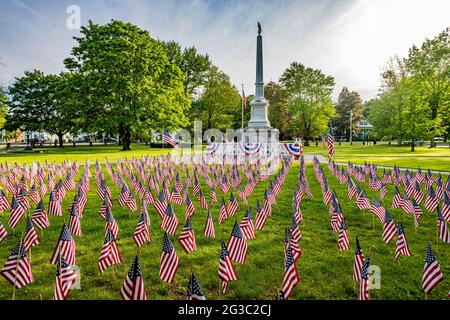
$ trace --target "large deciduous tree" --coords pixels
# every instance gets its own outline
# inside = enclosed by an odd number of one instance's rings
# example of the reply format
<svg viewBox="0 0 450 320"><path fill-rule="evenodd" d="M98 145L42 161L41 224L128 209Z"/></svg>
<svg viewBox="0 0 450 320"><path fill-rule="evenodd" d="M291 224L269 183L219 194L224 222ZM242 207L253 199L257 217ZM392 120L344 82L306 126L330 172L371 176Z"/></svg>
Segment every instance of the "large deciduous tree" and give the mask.
<svg viewBox="0 0 450 320"><path fill-rule="evenodd" d="M330 121L335 115L335 110L331 100L331 95L334 85L334 78L326 75L320 70L306 67L302 64L294 61L283 73L280 78L280 82L288 94L289 104L289 112L291 119L289 126L291 132L295 135L301 135L304 139L304 144L309 146L309 139L320 134L325 131Z"/></svg>
<svg viewBox="0 0 450 320"><path fill-rule="evenodd" d="M178 66L170 62L162 45L156 40L150 37L149 33L129 23L113 20L105 25L99 25L89 21L88 25L81 28L82 37L75 37L77 44L72 50L71 57L65 60L66 67L73 72L81 74L85 83L90 89L89 95L83 97L89 112L95 118L89 119L104 129L119 132L123 146L123 150L129 150L133 133L143 130L147 131L151 128L158 129L164 127L170 129L187 125L187 119L184 112L189 108L189 100L184 88L184 75Z"/></svg>
<svg viewBox="0 0 450 320"><path fill-rule="evenodd" d="M185 93L189 94L192 101L198 98L199 89L206 84L208 76L208 72L211 68L212 64L207 54L201 55L203 54L198 53L196 48L192 46L192 47L182 49L179 43L172 41L160 41L166 53L169 62L178 66L184 74L185 76L183 83Z"/></svg>
<svg viewBox="0 0 450 320"><path fill-rule="evenodd" d="M416 80L421 82L422 91L430 109L430 113L431 119L444 118L443 124L448 127L446 136L450 137L450 96L449 92L450 88L450 28L448 28L432 39L426 39L423 43L420 48L414 45L409 51L409 55L406 61L406 66L409 72L413 75ZM431 146L435 145L431 140Z"/></svg>
<svg viewBox="0 0 450 320"><path fill-rule="evenodd" d="M30 131L45 131L58 136L59 146L63 148L63 136L67 133L71 131L75 123L74 110L78 109L73 103L77 99L68 99L67 94L71 92L68 81L69 77L65 74L55 75L46 75L41 71L35 70L33 71L26 71L22 77L16 79L13 85L9 87L9 92L11 96L11 100L7 120L7 129L12 131L18 129Z"/></svg>
<svg viewBox="0 0 450 320"><path fill-rule="evenodd" d="M280 131L280 136L282 139L286 137L289 121L289 109L288 96L286 92L280 84L271 81L265 85L264 90L264 97L268 100L269 104L269 120L272 126L276 128Z"/></svg>
<svg viewBox="0 0 450 320"><path fill-rule="evenodd" d="M0 130L4 128L5 126L7 113L8 111L8 107L7 102L8 104L8 99L6 96L4 89L1 86L0 89Z"/></svg>
<svg viewBox="0 0 450 320"><path fill-rule="evenodd" d="M238 125L234 120L236 119L235 115L239 113L240 116L241 112L241 98L237 90L231 83L228 75L218 69L218 68L214 66L209 70L207 81L204 86L204 91L201 97L192 103L192 114L193 120L197 119L203 121L203 128L206 129L214 128L223 130L234 127L240 127L240 120Z"/></svg>
<svg viewBox="0 0 450 320"><path fill-rule="evenodd" d="M343 87L342 91L340 92L336 106L336 110L337 116L335 120L333 120L333 126L336 128L334 132L336 136L345 136L348 142L349 141L350 133L349 127L350 125L350 114L352 114L352 135L358 132L357 122L362 119L363 104L361 99L359 95L356 91L349 91L347 87Z"/></svg>

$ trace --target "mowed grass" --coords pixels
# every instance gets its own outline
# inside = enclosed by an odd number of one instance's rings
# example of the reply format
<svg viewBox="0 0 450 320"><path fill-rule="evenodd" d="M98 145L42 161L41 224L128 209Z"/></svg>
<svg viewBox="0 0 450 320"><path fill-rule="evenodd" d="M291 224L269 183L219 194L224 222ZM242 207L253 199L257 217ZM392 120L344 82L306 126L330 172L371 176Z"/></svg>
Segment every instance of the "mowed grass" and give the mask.
<svg viewBox="0 0 450 320"><path fill-rule="evenodd" d="M132 144L132 151L121 151L121 146L111 144L106 146L102 145L86 146L78 146L74 147L67 145L63 148L56 148L52 147L42 148L35 148L35 150L42 150L47 151L42 153L8 153L4 151L0 153L0 162L2 163L6 162L11 163L17 162L20 166L24 163L30 164L38 161L42 163L46 161L60 163L69 159L71 162L78 161L83 164L87 159L92 163L97 160L100 162L104 162L106 156L110 161L114 161L117 159L121 160L125 158L137 157L141 157L145 155L156 155L169 153L173 149L169 148L151 148L142 144Z"/></svg>
<svg viewBox="0 0 450 320"><path fill-rule="evenodd" d="M410 146L398 146L394 144L390 145L386 144L369 145L362 145L359 141L351 145L343 142L340 147L336 141L335 146L335 154L332 159L337 162L345 162L349 161L360 164L366 162L384 166L391 166L396 165L405 168L413 168L430 169L438 171L443 171L450 172L450 148L447 146L440 146L435 148L421 147L419 146L415 148L415 152L410 152ZM318 147L314 146L304 147L304 152L320 154L327 158L327 149L323 149L320 142Z"/></svg>
<svg viewBox="0 0 450 320"><path fill-rule="evenodd" d="M402 220L412 255L395 261L395 239L388 246L381 240L382 226L378 220L373 220L370 212L357 209L353 201L348 201L346 189L325 167L330 186L336 190L349 227L350 251L339 254L336 235L331 231L328 209L322 202L322 194L311 165L307 164L307 175L314 199L304 198L301 205L304 219L300 226L303 235L300 245L304 253L297 263L300 282L290 299L356 299L359 292L352 279L355 238L358 234L365 256L370 254L372 264L381 267L381 290L371 290L371 299L423 299L421 280L427 240L431 239L444 275L450 274L450 246L440 242L436 248L436 215L424 211L420 226L416 231L411 214L405 216L400 209L390 210L395 220ZM200 203L192 197L196 210L193 219L193 226L196 233L197 250L189 255L185 254L177 241L183 225L185 206L174 206L179 222L177 234L172 240L182 263L172 284L162 283L159 278L159 264L163 232L159 227L161 220L153 206L149 206L152 242L143 246L140 251L140 260L148 299L183 299L190 274L195 272L207 299L274 299L282 285L284 266L284 229L291 224L292 209L291 204L292 192L296 185L299 167L296 162L291 169L281 192L277 198L278 204L273 207L273 214L262 231L258 232L256 239L249 240L249 249L245 265L235 264L239 280L230 284L227 295L221 295L217 272L219 263L220 239L228 240L235 220L241 220L246 209L239 200L240 207L235 217L228 218L222 225L218 227L219 203L211 207L217 239L204 238L203 231L206 219L206 212L200 209ZM139 215L121 207L117 203L119 192L104 169L106 180L111 189L114 202L112 211L120 229L118 244L124 263L109 269L101 276L98 271L97 264L104 237L104 223L97 213L101 203L97 195L93 177L84 216L81 221L83 236L77 239L77 263L81 271L81 289L72 291L68 299L120 299L120 288L137 251L132 237ZM55 268L49 261L60 232L63 221L62 217L50 217L51 226L43 232L40 245L32 249L31 264L35 282L26 287L16 291L16 299L52 299ZM10 236L0 244L0 263L4 263L17 242L24 227L24 218L14 232L7 227ZM450 286L450 281L448 275L428 298L433 299L446 299ZM261 182L249 199L253 215L256 199L263 200L263 192L269 182ZM11 299L13 287L1 277L0 282L0 299ZM64 199L64 221L68 221L68 207L74 196L73 190ZM392 197L392 187L389 187L389 193L383 204L389 209ZM4 213L0 219L6 226L9 213ZM209 195L210 189L203 185L204 192ZM367 186L363 186L368 195L372 195Z"/></svg>

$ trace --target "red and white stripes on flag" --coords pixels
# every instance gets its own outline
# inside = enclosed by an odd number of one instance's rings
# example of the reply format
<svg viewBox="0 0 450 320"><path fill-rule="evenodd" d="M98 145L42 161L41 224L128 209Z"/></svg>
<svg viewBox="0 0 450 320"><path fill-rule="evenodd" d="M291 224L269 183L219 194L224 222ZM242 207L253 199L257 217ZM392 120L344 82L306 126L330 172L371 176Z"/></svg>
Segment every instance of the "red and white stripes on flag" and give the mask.
<svg viewBox="0 0 450 320"><path fill-rule="evenodd" d="M422 288L426 294L430 294L433 289L442 281L444 277L440 269L439 265L435 256L432 250L430 241L428 241L426 252L425 265L424 263L422 282Z"/></svg>
<svg viewBox="0 0 450 320"><path fill-rule="evenodd" d="M227 246L228 251L229 255L232 260L242 264L245 262L246 255L248 250L248 246L243 233L237 221L236 220L229 240Z"/></svg>
<svg viewBox="0 0 450 320"><path fill-rule="evenodd" d="M165 282L171 283L178 269L179 263L180 265L180 260L171 241L166 231L163 237L163 244L161 256L160 261L160 273L159 271L160 279Z"/></svg>
<svg viewBox="0 0 450 320"><path fill-rule="evenodd" d="M221 280L222 284L222 288L223 294L225 294L227 290L229 281L234 281L238 280L238 278L234 268L227 249L222 239L221 244L221 250L219 267L218 271L219 277Z"/></svg>
<svg viewBox="0 0 450 320"><path fill-rule="evenodd" d="M98 266L100 273L103 273L109 266L122 263L122 260L118 251L116 240L109 226L106 231L104 243L102 248L98 262Z"/></svg>
<svg viewBox="0 0 450 320"><path fill-rule="evenodd" d="M0 275L4 277L10 284L17 288L23 287L33 282L34 280L31 269L26 250L21 239L8 258L4 266L0 271Z"/></svg>
<svg viewBox="0 0 450 320"><path fill-rule="evenodd" d="M76 274L72 267L67 262L63 256L59 256L58 260L56 273L55 277L54 292L54 300L66 300L77 278Z"/></svg>
<svg viewBox="0 0 450 320"><path fill-rule="evenodd" d="M123 283L121 290L121 295L123 300L146 300L147 298L145 290L144 285L142 274L138 259L138 256L135 256L134 260L128 273Z"/></svg>

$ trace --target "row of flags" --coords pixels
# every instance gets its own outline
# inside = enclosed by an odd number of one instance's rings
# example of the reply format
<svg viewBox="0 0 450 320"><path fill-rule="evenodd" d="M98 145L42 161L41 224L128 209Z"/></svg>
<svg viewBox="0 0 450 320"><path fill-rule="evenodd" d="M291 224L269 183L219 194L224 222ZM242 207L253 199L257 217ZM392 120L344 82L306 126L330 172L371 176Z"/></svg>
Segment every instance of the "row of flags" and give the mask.
<svg viewBox="0 0 450 320"><path fill-rule="evenodd" d="M251 195L258 182L267 180L270 176L261 174L261 163L229 167L225 166L211 168L204 163L193 167L194 176L191 180L188 167L181 165L181 169L186 169L185 184L181 183L179 168L171 163L169 157L148 158L117 163L115 169L111 163L106 162L105 166L113 182L120 190L118 204L133 212L137 211L135 193L139 196L142 204L138 222L133 237L138 248L150 240L150 222L147 205L153 204L162 221L160 227L164 232L162 253L160 263L160 277L162 281L171 282L175 276L180 260L170 239L178 228L178 220L172 206L186 205L186 221L178 240L185 253L196 251L195 235L191 218L195 211L188 190L192 188L193 196L199 198L202 209L207 210L206 236L215 237L211 212L208 202L199 182L200 176L206 180L206 184L211 187L210 202L218 201L214 190L219 184L222 192L221 221L234 216L239 208L239 204L231 189L239 189L238 196L247 205L247 197ZM76 263L76 246L75 237L82 237L81 223L87 200L86 194L90 189L90 164L86 162L84 171L77 185L72 179L78 172L78 162L71 165L67 164L65 170L70 171L65 180L54 184L50 191L48 207L44 207L42 198L36 199L38 203L32 217L27 216L27 229L34 229L34 225L42 230L49 227L48 215L63 216L62 201L71 190L76 189L75 197L69 208L69 222L64 224L50 261L57 266L54 299L66 299L69 294L71 286L76 280L76 274L69 272ZM97 161L94 166L98 197L103 201L98 213L105 223L105 235L98 262L98 269L101 274L112 265L122 263L117 243L120 230L112 214L113 200L100 165ZM248 249L247 241L255 237L255 226L250 208L248 208L241 223L235 222L228 244L221 242L219 277L223 283L224 294L229 282L238 280L231 261L244 264ZM291 159L284 162L279 173L265 191L263 208L257 200L256 216L259 222L257 230L262 230L267 217L272 215L271 205L276 204L275 198L281 191L281 187L292 163ZM121 292L123 299L145 298L145 293L139 287L140 266L137 255L123 285ZM31 237L32 233L27 231L24 239L18 248L25 251L25 255L19 255L29 275L28 279L19 286L16 278L11 281L14 286L21 287L33 282L30 265L26 256L26 244L30 241L39 241L35 232L36 238ZM19 197L18 204L22 211L10 227L14 228L29 208L25 201ZM194 273L190 281L190 290L194 299L199 287ZM22 184L12 195L14 201L17 194L27 196L25 191L29 184ZM2 240L7 236L6 228L0 228ZM128 290L131 285L129 279L136 284L136 289ZM228 205L223 198L227 192L230 199ZM24 178L28 169L18 170ZM173 190L169 193L169 186L174 182ZM244 173L245 181L242 181L240 170ZM241 182L245 182L245 189L240 187ZM18 254L12 254L11 258L16 258ZM31 180L27 181L33 185L35 181ZM158 197L152 196L159 191ZM130 188L125 181L130 181ZM14 212L12 207L10 217ZM214 177L211 181L210 174Z"/></svg>
<svg viewBox="0 0 450 320"><path fill-rule="evenodd" d="M442 181L440 174L437 179L432 178L431 171L424 176L420 169L415 174L407 170L404 174L396 167L391 171L384 170L382 179L377 178L377 168L373 165L356 166L348 162L347 171L330 161L328 165L333 175L337 177L341 184L348 183L347 193L350 201L355 197L355 205L361 210L368 210L383 223L382 239L388 245L395 236L397 236L395 255L396 260L403 256L412 256L402 223L395 224L386 208L374 197L372 205L363 189L354 182L353 178L360 182L366 182L366 175L368 179L368 187L374 191L381 190L386 190L381 197L383 201L387 191L385 184L394 184L394 193L391 208L401 208L407 213L413 214L415 226L419 226L418 220L422 214L419 204L423 195L415 198L408 204L404 202L409 201L406 191L410 184L414 182L416 193L420 191L422 182L428 191L428 198L437 204L429 206L430 200L424 202L426 209L431 212L437 211L437 237L445 243L450 243L448 229L437 202L442 199L442 207L447 206L447 201L450 191L449 178L439 198L433 194L433 184L437 181ZM334 221L340 221L339 236L339 250L348 249L348 238L345 231L347 227L335 193L328 186L325 174L318 161L315 157L313 166L318 180L321 183L325 204L330 204L330 214L336 215ZM443 276L436 258L432 250L430 241L428 241L426 249L426 257L423 272L422 286L425 294L430 294L433 288L437 286L442 280ZM364 259L360 243L357 237L354 258L354 272L353 279L360 282L360 290L358 299L365 300L369 297L367 281L365 268L370 266L370 257ZM405 194L401 196L398 188L401 182L405 186ZM374 183L377 179L381 183Z"/></svg>

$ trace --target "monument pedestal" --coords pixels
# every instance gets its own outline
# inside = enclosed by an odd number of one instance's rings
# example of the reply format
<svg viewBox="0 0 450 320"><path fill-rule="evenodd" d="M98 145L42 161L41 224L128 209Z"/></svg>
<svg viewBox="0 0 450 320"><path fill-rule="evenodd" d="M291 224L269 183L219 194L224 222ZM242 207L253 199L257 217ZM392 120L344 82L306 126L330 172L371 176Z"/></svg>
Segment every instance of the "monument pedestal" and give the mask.
<svg viewBox="0 0 450 320"><path fill-rule="evenodd" d="M250 104L251 106L251 118L248 123L248 128L251 129L269 129L271 128L270 123L268 119L268 102L264 98L260 98L258 99L252 100Z"/></svg>

